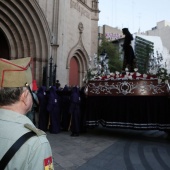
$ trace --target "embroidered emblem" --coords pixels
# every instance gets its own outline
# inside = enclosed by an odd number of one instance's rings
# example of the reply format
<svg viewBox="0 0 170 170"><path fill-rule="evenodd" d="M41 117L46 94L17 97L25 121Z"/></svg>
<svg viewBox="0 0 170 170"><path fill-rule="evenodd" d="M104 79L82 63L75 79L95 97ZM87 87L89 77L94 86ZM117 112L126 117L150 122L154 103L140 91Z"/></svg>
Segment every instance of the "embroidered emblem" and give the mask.
<svg viewBox="0 0 170 170"><path fill-rule="evenodd" d="M47 170L53 170L53 168L52 157L47 157L49 158L44 159L44 169Z"/></svg>

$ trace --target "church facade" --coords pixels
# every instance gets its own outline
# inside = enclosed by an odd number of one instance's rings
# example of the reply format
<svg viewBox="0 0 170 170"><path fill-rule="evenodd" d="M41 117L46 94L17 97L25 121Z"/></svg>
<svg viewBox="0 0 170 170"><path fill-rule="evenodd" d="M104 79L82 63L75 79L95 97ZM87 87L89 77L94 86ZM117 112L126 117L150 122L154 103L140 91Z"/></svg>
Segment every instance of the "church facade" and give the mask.
<svg viewBox="0 0 170 170"><path fill-rule="evenodd" d="M37 82L38 86L42 86L43 74L43 69L47 67L47 75L46 80L48 83L50 78L49 76L51 65L53 70L56 68L55 72L56 74L56 79L59 80L62 87L66 84L71 85L76 85L83 86L83 79L87 70L93 59L94 53L97 53L98 43L98 23L99 17L98 0L21 0L23 1L15 0L0 0L0 58L13 59L28 57L32 57L33 62L32 67L33 77Z"/></svg>

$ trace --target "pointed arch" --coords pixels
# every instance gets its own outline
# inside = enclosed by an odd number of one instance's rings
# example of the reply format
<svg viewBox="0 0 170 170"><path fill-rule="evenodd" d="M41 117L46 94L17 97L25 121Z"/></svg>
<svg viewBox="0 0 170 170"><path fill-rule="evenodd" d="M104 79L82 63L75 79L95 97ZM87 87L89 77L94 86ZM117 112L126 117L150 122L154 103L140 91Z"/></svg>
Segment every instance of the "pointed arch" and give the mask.
<svg viewBox="0 0 170 170"><path fill-rule="evenodd" d="M75 57L76 61L77 60L79 68L78 73L79 71L79 83L81 87L82 85L82 81L88 68L88 64L90 59L88 54L87 53L87 52L84 47L82 40L81 33L79 39L79 40L77 44L70 50L67 60L66 67L68 70L68 74L69 76L70 62L72 57Z"/></svg>

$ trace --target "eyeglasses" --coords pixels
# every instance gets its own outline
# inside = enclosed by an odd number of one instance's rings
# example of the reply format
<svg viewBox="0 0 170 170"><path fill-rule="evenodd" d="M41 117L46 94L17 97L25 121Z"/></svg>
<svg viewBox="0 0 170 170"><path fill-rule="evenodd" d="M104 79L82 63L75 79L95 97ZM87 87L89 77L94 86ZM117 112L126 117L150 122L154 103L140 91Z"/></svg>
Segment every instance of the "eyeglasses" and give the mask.
<svg viewBox="0 0 170 170"><path fill-rule="evenodd" d="M28 83L25 84L26 87L29 91L32 97L32 99L34 98L32 92L32 91ZM33 100L33 101L34 101L35 100Z"/></svg>
<svg viewBox="0 0 170 170"><path fill-rule="evenodd" d="M29 91L32 97L33 105L34 103L37 107L38 105L38 104L35 99L33 95L32 91L28 83L25 84L25 85Z"/></svg>

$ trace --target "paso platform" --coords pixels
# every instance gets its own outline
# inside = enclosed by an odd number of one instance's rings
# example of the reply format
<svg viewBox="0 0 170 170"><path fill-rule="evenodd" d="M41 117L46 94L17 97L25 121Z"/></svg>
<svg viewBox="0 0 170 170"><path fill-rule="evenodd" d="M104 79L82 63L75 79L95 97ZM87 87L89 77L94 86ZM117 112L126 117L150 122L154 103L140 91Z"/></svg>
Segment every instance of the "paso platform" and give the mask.
<svg viewBox="0 0 170 170"><path fill-rule="evenodd" d="M120 80L98 81L89 81L85 89L86 97L86 126L97 126L101 124L106 127L132 128L133 129L151 129L166 130L170 130L170 100L169 95L170 93L169 84L161 83L158 84L157 78L152 80Z"/></svg>

